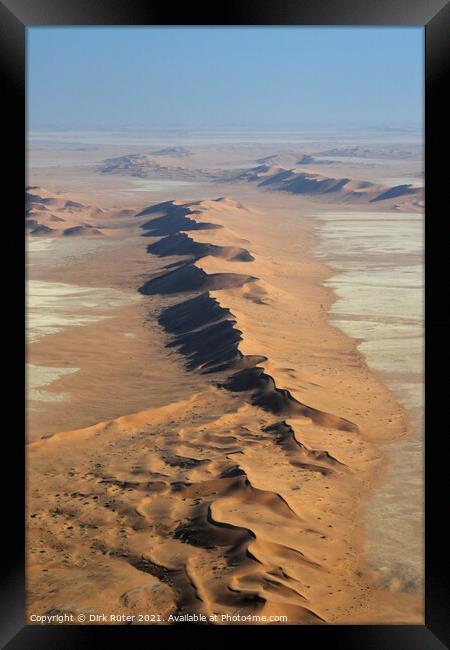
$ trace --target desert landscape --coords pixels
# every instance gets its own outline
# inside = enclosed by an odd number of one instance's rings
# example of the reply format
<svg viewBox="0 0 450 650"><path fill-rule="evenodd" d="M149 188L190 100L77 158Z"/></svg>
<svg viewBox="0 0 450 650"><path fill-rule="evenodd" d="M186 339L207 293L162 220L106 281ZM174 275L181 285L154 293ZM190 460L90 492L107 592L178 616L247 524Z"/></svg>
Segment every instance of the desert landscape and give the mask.
<svg viewBox="0 0 450 650"><path fill-rule="evenodd" d="M233 626L424 625L424 136L424 31L422 27L268 26L37 26L27 27L25 235L26 259L26 623L36 625L157 625L162 629L179 624Z"/></svg>
<svg viewBox="0 0 450 650"><path fill-rule="evenodd" d="M29 137L25 219L27 256L27 617L30 622L61 622L60 616L84 616L86 623L137 624L358 624L423 623L423 423L422 313L423 291L423 153L420 139L401 134L345 136L199 133L194 136L130 133L40 133Z"/></svg>

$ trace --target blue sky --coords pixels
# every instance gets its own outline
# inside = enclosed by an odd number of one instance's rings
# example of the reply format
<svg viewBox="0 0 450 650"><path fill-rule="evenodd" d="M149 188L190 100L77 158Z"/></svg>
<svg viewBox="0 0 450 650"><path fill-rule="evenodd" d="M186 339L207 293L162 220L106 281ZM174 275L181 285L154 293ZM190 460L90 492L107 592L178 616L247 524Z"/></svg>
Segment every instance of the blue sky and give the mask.
<svg viewBox="0 0 450 650"><path fill-rule="evenodd" d="M66 129L177 128L250 128L341 129L374 127L421 128L423 117L423 28L409 28L145 28L37 28L27 29L28 57L27 107L29 129L60 128Z"/></svg>

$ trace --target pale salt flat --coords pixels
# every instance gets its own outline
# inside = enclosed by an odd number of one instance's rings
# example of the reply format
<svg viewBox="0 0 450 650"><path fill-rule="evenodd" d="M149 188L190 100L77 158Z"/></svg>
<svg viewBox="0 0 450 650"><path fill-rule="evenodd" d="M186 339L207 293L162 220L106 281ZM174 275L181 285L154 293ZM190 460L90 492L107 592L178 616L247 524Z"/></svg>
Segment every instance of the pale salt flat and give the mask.
<svg viewBox="0 0 450 650"><path fill-rule="evenodd" d="M135 293L108 288L84 287L70 284L35 280L29 280L27 284L27 320L26 333L28 342L33 342L45 336L57 333L67 327L85 325L111 317L106 311L139 301L141 297Z"/></svg>
<svg viewBox="0 0 450 650"><path fill-rule="evenodd" d="M55 240L50 238L36 238L26 237L26 251L29 253L34 253L46 251L50 250L55 242Z"/></svg>
<svg viewBox="0 0 450 650"><path fill-rule="evenodd" d="M331 309L332 323L360 342L358 346L369 364L396 395L400 403L408 410L416 434L406 440L383 445L382 450L388 454L389 463L386 479L365 508L368 563L386 575L388 581L392 575L399 576L404 584L414 586L423 581L423 466L424 458L423 435L424 383L424 217L417 214L370 212L320 212L320 237L319 256L337 272L327 283L339 297Z"/></svg>
<svg viewBox="0 0 450 650"><path fill-rule="evenodd" d="M132 186L123 189L122 191L135 192L157 192L174 189L181 187L187 187L194 184L192 181L187 181L167 179L132 179Z"/></svg>
<svg viewBox="0 0 450 650"><path fill-rule="evenodd" d="M70 398L70 393L43 390L43 386L48 386L62 377L77 372L80 368L64 367L50 367L40 366L30 363L26 363L26 385L27 399L31 402L53 402L64 401Z"/></svg>

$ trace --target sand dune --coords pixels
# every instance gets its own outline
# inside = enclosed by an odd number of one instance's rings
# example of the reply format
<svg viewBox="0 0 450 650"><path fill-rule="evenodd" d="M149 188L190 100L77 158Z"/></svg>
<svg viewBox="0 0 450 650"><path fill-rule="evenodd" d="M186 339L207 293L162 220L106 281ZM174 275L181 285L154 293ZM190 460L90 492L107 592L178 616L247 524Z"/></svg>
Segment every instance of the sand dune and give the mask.
<svg viewBox="0 0 450 650"><path fill-rule="evenodd" d="M186 157L191 155L190 150L185 147L179 146L174 146L172 147L166 147L153 151L151 155L157 156L180 157Z"/></svg>
<svg viewBox="0 0 450 650"><path fill-rule="evenodd" d="M46 236L44 237L52 236L56 236L59 232L55 229L50 227L43 224L39 224L37 221L33 220L35 224L29 228L26 222L26 228L30 233L31 235L36 236Z"/></svg>
<svg viewBox="0 0 450 650"><path fill-rule="evenodd" d="M198 242L189 237L185 232L180 233L175 233L164 238L155 243L148 246L148 252L162 257L175 255L188 256L195 260L210 255L233 261L253 261L252 255L245 249L237 247L219 246L213 244Z"/></svg>
<svg viewBox="0 0 450 650"><path fill-rule="evenodd" d="M118 174L135 176L141 178L156 177L170 179L189 179L210 178L213 174L201 169L190 169L177 164L179 159L183 159L189 157L188 151L182 148L165 148L153 152L149 155L145 154L128 154L106 159L101 165L97 167L97 172L104 174ZM157 157L166 157L173 160L173 164L162 165L161 163L153 159L153 156Z"/></svg>
<svg viewBox="0 0 450 650"><path fill-rule="evenodd" d="M242 286L242 284L252 281L253 277L234 273L224 273L208 274L194 264L185 264L175 269L150 280L140 287L139 291L145 295L181 293L202 290L215 290Z"/></svg>
<svg viewBox="0 0 450 650"><path fill-rule="evenodd" d="M269 155L258 158L254 161L260 165L276 165L284 167L288 167L297 164L313 163L314 159L310 154L302 154L298 152L284 152Z"/></svg>
<svg viewBox="0 0 450 650"><path fill-rule="evenodd" d="M106 217L103 210L85 205L77 201L72 200L61 194L54 194L43 188L35 186L27 186L25 194L25 227L28 234L35 236L55 237L60 236L96 236L104 234L100 227L87 223L85 219Z"/></svg>
<svg viewBox="0 0 450 650"><path fill-rule="evenodd" d="M75 226L64 229L62 234L65 236L75 236L88 235L92 236L97 235L101 235L103 234L101 230L91 225L78 225L80 226Z"/></svg>
<svg viewBox="0 0 450 650"><path fill-rule="evenodd" d="M146 231L146 235L154 237L169 235L187 231L203 229L213 229L220 228L219 225L198 220L192 217L194 211L190 210L188 206L180 205L173 201L170 201L147 208L141 211L137 215L138 217L150 215L156 215L155 217L141 226Z"/></svg>
<svg viewBox="0 0 450 650"><path fill-rule="evenodd" d="M369 160L374 158L390 160L423 160L423 146L407 144L402 146L398 145L394 147L390 146L377 146L373 147L356 145L352 146L335 147L320 151L316 153L317 156L324 157L365 158Z"/></svg>
<svg viewBox="0 0 450 650"><path fill-rule="evenodd" d="M259 187L288 192L294 194L302 194L310 196L319 196L323 199L341 203L371 203L381 201L390 208L401 208L406 210L423 209L423 188L405 184L390 187L372 182L356 180L349 178L335 178L313 171L306 171L301 167L286 168L278 165L265 163L240 173L233 178L237 180L244 180L256 183ZM301 160L300 165L307 164L307 160Z"/></svg>

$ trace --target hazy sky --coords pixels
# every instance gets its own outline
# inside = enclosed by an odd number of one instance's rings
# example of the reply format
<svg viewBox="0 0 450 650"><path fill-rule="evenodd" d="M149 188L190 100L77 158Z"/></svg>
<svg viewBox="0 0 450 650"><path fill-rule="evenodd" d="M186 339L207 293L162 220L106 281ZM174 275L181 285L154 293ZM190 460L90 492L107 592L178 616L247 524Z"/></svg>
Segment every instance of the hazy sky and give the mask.
<svg viewBox="0 0 450 650"><path fill-rule="evenodd" d="M29 128L105 129L124 128L198 128L205 127L282 128L421 127L423 115L423 28L153 28L62 28L28 28L28 105Z"/></svg>

